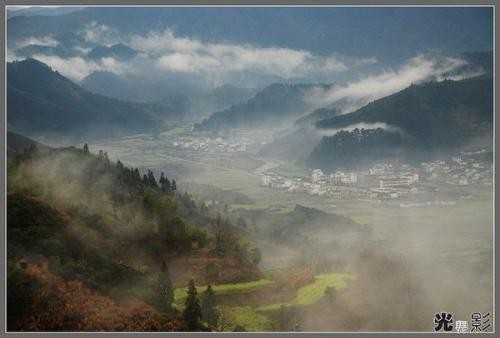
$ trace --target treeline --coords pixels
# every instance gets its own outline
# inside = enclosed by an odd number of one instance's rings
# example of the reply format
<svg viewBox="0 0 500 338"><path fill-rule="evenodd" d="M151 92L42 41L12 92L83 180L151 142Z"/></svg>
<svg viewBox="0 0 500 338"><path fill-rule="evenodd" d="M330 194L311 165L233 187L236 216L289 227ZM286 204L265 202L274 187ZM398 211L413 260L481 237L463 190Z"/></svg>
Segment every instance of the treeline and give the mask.
<svg viewBox="0 0 500 338"><path fill-rule="evenodd" d="M402 160L416 155L416 152L421 150L409 140L397 132L392 132L386 131L380 128L374 129L359 129L357 128L352 131L341 131L330 137L323 137L321 142L313 151L306 160L307 166L315 168L320 168L329 171L336 169L357 168L369 165L374 162L381 161L388 159L398 158Z"/></svg>

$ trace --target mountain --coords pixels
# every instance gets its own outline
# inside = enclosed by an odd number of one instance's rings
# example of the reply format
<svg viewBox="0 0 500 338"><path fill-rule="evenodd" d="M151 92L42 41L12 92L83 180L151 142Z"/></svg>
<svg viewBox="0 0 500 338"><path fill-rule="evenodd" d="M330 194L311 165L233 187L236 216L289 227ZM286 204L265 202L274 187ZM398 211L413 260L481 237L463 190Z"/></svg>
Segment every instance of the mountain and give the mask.
<svg viewBox="0 0 500 338"><path fill-rule="evenodd" d="M210 117L202 121L202 123L195 126L195 130L214 130L224 128L256 128L266 126L279 125L294 119L310 110L311 103L309 102L307 93L314 87L321 86L327 90L330 85L292 84L287 84L275 83L264 88L248 101L236 104L225 110L213 113Z"/></svg>
<svg viewBox="0 0 500 338"><path fill-rule="evenodd" d="M241 101L247 100L255 94L256 89L239 87L229 85L225 85L211 89L201 89L190 88L176 82L166 81L168 86L154 81L150 82L142 81L138 78L134 77L131 78L104 71L95 71L84 78L80 83L82 87L92 92L121 100L130 100L136 102L157 102L167 105L180 111L188 113L197 119L204 118L210 115L213 111L226 108Z"/></svg>
<svg viewBox="0 0 500 338"><path fill-rule="evenodd" d="M89 92L77 85L39 61L32 59L27 59L23 61L8 63L7 68L7 95L8 129L30 136L58 142L67 142L89 138L107 137L132 132L149 132L164 125L169 118L176 119L181 113L165 105L157 104L141 104L116 100Z"/></svg>
<svg viewBox="0 0 500 338"><path fill-rule="evenodd" d="M493 9L486 7L464 8L424 8L387 7L381 8L340 7L290 7L270 8L262 7L246 8L242 7L196 8L167 7L88 7L68 14L55 16L16 16L9 19L7 35L9 48L20 41L32 37L52 36L63 44L71 43L86 26L93 22L119 31L123 34L146 34L152 30L159 31L171 28L178 36L195 38L205 42L227 42L239 44L250 44L267 47L283 47L309 51L321 55L336 53L358 57L374 57L387 65L411 57L426 50L438 49L452 53L492 49L493 33L491 29L493 20Z"/></svg>
<svg viewBox="0 0 500 338"><path fill-rule="evenodd" d="M99 59L109 57L115 58L119 60L123 60L132 58L137 55L137 51L123 44L119 43L111 46L102 46L100 45L95 47L89 52L88 57L92 59Z"/></svg>
<svg viewBox="0 0 500 338"><path fill-rule="evenodd" d="M311 113L294 121L294 125L299 126L307 126L312 125L321 120L328 119L340 114L341 110L337 108L320 108L315 110Z"/></svg>
<svg viewBox="0 0 500 338"><path fill-rule="evenodd" d="M34 147L41 152L48 152L51 148L46 145L42 144L22 135L8 131L7 136L7 149L8 153L15 152L22 153Z"/></svg>
<svg viewBox="0 0 500 338"><path fill-rule="evenodd" d="M321 142L308 157L307 162L309 166L323 168L362 165L377 159L397 156L402 158L414 155L425 156L436 152L454 149L476 142L491 147L491 139L493 128L493 82L491 76L485 75L458 81L447 80L411 86L399 92L375 101L352 113L337 116L317 122L317 128L326 132L344 128L347 129L332 136L324 137ZM370 124L376 127L370 130L362 128L370 128ZM364 163L356 160L362 158Z"/></svg>

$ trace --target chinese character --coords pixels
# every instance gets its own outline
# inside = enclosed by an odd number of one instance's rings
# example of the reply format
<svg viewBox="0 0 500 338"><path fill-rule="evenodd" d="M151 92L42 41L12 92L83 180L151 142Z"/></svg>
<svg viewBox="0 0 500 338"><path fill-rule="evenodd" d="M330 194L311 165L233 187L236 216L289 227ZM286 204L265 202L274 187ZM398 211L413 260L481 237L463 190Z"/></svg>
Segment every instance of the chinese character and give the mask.
<svg viewBox="0 0 500 338"><path fill-rule="evenodd" d="M471 316L472 319L471 322L472 329L471 327L471 332L482 332L481 325L482 320L481 322L482 317L481 313L474 313Z"/></svg>
<svg viewBox="0 0 500 338"><path fill-rule="evenodd" d="M464 333L468 332L468 323L467 321L457 320L455 323L455 328L457 333Z"/></svg>
<svg viewBox="0 0 500 338"><path fill-rule="evenodd" d="M442 312L441 314L437 313L435 316L434 323L436 324L435 331L439 331L443 329L445 330L443 331L452 331L453 327L452 322L453 324L452 314L450 313Z"/></svg>
<svg viewBox="0 0 500 338"><path fill-rule="evenodd" d="M481 313L475 312L477 313L472 313L471 318L472 318L471 323L472 329L471 327L471 332L480 332L488 330L491 326L491 321L490 314L489 312L483 315Z"/></svg>
<svg viewBox="0 0 500 338"><path fill-rule="evenodd" d="M490 314L489 312L482 316L483 321L482 322L482 331L486 331L487 329L491 327L490 318Z"/></svg>

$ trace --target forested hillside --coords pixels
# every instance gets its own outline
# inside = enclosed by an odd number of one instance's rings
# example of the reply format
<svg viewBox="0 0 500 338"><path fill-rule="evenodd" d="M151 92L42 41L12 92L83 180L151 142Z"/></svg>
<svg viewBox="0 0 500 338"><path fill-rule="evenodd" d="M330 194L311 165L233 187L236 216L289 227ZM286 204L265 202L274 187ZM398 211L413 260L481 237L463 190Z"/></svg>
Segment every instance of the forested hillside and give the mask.
<svg viewBox="0 0 500 338"><path fill-rule="evenodd" d="M260 257L257 249L239 235L239 231L221 214L185 193L178 193L175 180L170 180L162 173L158 181L151 171L141 175L138 169L129 168L120 162L112 163L105 153L92 154L86 145L83 149L71 147L39 151L34 142L30 147L20 151L10 151L8 159L8 249L8 325L10 330L77 330L88 331L111 330L212 330L211 326L198 318L193 326L187 314L182 314L167 295L175 288L186 288L190 279L202 284L239 282L259 279L260 273L255 265Z"/></svg>

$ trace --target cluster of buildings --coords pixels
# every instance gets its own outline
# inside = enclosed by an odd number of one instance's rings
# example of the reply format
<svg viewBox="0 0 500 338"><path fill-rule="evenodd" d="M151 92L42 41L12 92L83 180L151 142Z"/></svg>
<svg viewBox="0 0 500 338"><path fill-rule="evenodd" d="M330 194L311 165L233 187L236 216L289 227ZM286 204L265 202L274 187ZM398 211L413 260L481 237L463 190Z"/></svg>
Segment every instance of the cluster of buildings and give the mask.
<svg viewBox="0 0 500 338"><path fill-rule="evenodd" d="M172 142L173 148L183 149L187 149L197 151L216 152L227 153L242 152L246 152L248 147L253 144L248 138L242 138L235 142L236 141L231 142L221 137L213 139L206 137L208 138L197 138L185 140L179 139Z"/></svg>
<svg viewBox="0 0 500 338"><path fill-rule="evenodd" d="M421 163L422 171L429 181L444 181L449 184L462 186L475 185L484 185L491 186L493 183L493 165L482 162L475 155L482 153L480 152L461 152L460 154L451 158L451 161L445 161L441 160Z"/></svg>
<svg viewBox="0 0 500 338"><path fill-rule="evenodd" d="M366 172L342 171L337 171L326 175L322 170L318 169L313 170L310 178L285 178L274 172L266 172L262 174L262 185L279 189L284 189L290 192L303 192L313 195L324 196L336 199L387 199L396 198L413 193L418 193L416 186L419 180L419 176L408 168L405 170L392 170L391 165L375 166Z"/></svg>
<svg viewBox="0 0 500 338"><path fill-rule="evenodd" d="M262 185L272 188L284 190L290 192L299 192L336 199L387 200L395 200L407 197L417 197L426 192L426 186L421 184L421 180L460 185L478 184L491 185L493 175L492 166L483 163L470 154L462 153L449 159L422 163L416 167L408 165L397 165L390 163L377 164L367 170L359 171L336 171L328 174L319 169L312 170L310 177L298 177L294 178L284 177L276 172L268 171L261 174ZM456 201L437 201L431 202L417 198L409 198L404 202L397 202L403 207L408 207L439 204L440 205L455 205Z"/></svg>

